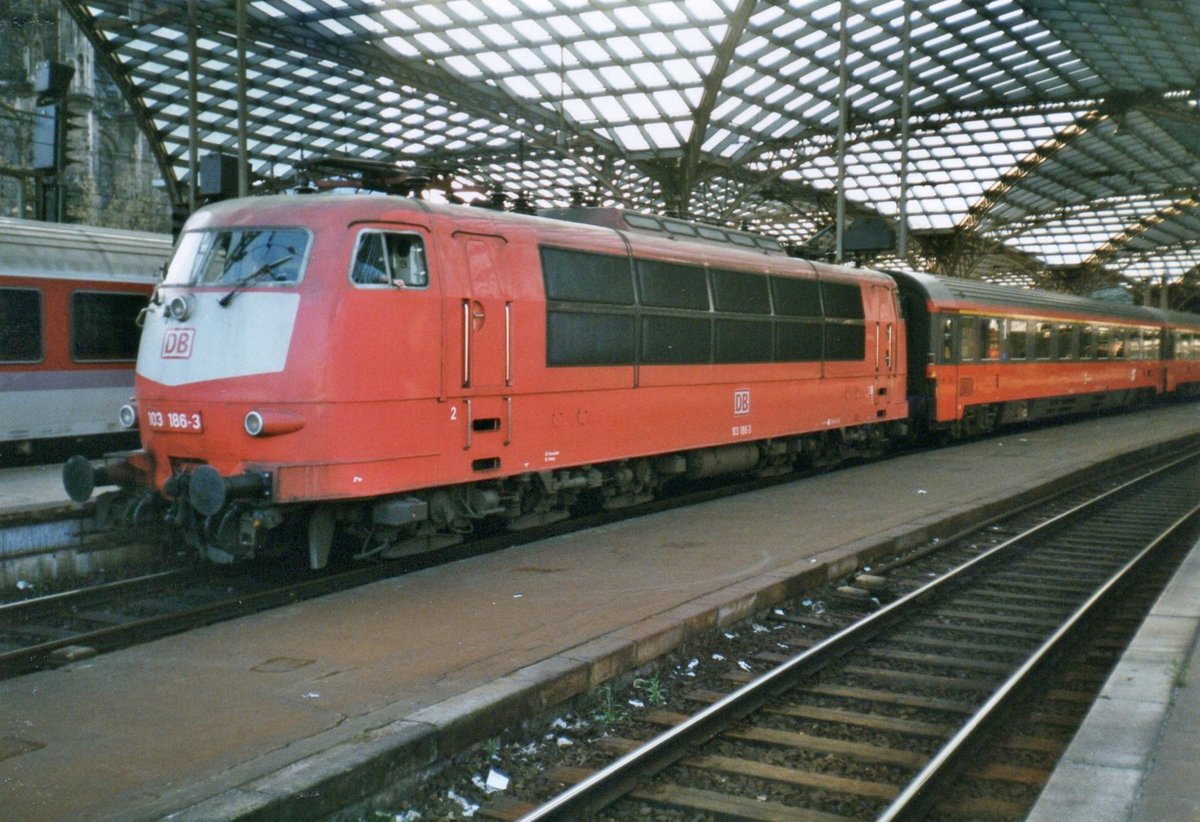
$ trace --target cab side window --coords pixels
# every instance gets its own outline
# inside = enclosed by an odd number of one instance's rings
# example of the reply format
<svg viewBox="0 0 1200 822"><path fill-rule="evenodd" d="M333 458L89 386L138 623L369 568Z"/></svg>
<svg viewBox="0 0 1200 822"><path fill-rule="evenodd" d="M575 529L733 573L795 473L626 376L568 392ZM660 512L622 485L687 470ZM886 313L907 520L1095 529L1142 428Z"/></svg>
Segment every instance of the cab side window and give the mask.
<svg viewBox="0 0 1200 822"><path fill-rule="evenodd" d="M351 281L359 285L390 285L409 288L425 288L428 284L428 273L424 248L421 238L411 234L377 231L364 231L360 233L351 272Z"/></svg>

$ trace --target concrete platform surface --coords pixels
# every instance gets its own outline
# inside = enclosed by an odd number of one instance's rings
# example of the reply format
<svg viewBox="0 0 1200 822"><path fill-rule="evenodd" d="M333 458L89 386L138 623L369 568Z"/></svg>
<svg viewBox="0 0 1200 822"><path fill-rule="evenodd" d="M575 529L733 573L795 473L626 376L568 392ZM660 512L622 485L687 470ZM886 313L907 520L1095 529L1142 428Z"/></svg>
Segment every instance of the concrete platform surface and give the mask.
<svg viewBox="0 0 1200 822"><path fill-rule="evenodd" d="M689 636L745 616L890 550L898 538L910 544L958 529L1012 496L1035 497L1049 486L1138 448L1200 435L1200 405L1192 404L1035 430L842 470L749 494L521 546L208 628L0 684L0 818L5 819L217 819L258 812L278 818L315 817L338 807L338 792L360 787L461 748L467 730L499 731L512 719L546 708L669 651Z"/></svg>
<svg viewBox="0 0 1200 822"><path fill-rule="evenodd" d="M1060 822L1067 819L1094 822L1162 822L1200 819L1200 664L1195 656L1200 625L1200 545L1196 546L1173 578L1112 674L1039 798L1026 822Z"/></svg>
<svg viewBox="0 0 1200 822"><path fill-rule="evenodd" d="M73 504L68 498L62 483L62 465L48 465L0 469L0 516L36 511L70 508Z"/></svg>

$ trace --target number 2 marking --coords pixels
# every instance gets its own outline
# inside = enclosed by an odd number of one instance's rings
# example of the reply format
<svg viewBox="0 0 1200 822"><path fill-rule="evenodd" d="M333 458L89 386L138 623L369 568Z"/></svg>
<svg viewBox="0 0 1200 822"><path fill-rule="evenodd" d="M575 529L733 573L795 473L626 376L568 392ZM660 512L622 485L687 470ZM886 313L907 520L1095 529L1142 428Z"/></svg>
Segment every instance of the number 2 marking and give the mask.
<svg viewBox="0 0 1200 822"><path fill-rule="evenodd" d="M457 407L452 405L451 409L450 420L453 421L457 420Z"/></svg>

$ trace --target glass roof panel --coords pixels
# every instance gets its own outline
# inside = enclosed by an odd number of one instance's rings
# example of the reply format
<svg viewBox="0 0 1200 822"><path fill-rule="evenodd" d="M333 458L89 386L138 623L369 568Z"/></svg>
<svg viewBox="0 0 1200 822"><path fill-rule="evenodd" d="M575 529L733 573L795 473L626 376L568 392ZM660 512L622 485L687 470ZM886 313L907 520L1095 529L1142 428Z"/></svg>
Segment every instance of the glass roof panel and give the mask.
<svg viewBox="0 0 1200 822"><path fill-rule="evenodd" d="M253 0L249 50L251 161L271 174L320 150L430 163L466 175L486 167L514 186L566 196L571 187L644 208L701 211L715 219L760 221L799 243L829 225L828 199L837 186L834 142L841 92L838 0L760 0L749 5L725 0ZM914 231L976 230L1050 266L1101 258L1130 268L1128 254L1159 261L1143 245L1182 246L1195 236L1194 204L1158 218L1200 185L1200 143L1194 79L1200 28L1189 0L1121 0L1091 5L1068 0L913 0L909 222ZM902 1L849 0L847 91L851 120L845 189L852 208L898 218ZM134 25L127 0L97 0L87 6L110 61L127 77L160 147L171 187L186 178L186 48L181 23ZM236 145L235 43L229 10L200 3L201 146L229 150ZM665 202L685 161L687 179L704 181L681 202ZM776 186L787 194L773 200L757 193Z"/></svg>

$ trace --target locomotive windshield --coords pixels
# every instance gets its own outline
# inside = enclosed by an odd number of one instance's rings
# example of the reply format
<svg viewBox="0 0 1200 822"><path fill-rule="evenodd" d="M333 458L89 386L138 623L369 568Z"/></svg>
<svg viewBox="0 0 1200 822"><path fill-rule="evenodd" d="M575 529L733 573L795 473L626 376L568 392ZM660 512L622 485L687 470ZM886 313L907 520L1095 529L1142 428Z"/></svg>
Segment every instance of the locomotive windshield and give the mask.
<svg viewBox="0 0 1200 822"><path fill-rule="evenodd" d="M274 283L294 283L302 279L310 238L307 230L296 228L235 228L193 231L183 234L163 282L168 285L222 285L241 286L251 282Z"/></svg>

